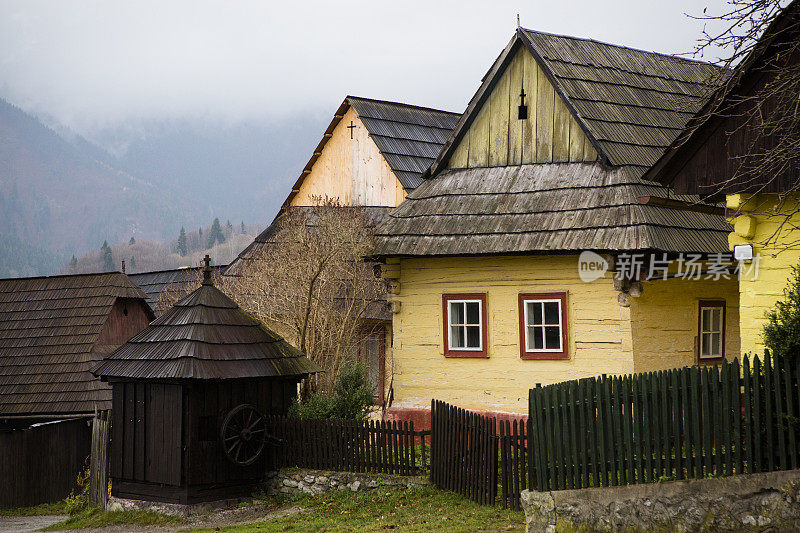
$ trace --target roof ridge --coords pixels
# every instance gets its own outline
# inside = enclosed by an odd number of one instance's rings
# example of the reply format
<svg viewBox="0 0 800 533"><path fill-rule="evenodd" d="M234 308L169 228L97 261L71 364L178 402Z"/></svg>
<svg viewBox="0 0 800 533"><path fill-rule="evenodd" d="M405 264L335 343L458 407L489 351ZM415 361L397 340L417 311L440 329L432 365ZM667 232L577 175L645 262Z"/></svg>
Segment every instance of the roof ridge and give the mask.
<svg viewBox="0 0 800 533"><path fill-rule="evenodd" d="M0 278L0 282L7 281L33 280L38 279L49 279L66 278L86 276L101 276L126 275L119 271L112 271L110 272L96 272L84 273L62 274L18 277Z"/></svg>
<svg viewBox="0 0 800 533"><path fill-rule="evenodd" d="M696 59L692 59L662 52L651 51L633 47L607 42L585 37L579 37L568 35L542 31L523 27L522 30L526 32L536 34L562 38L579 41L588 42L624 49L636 52L659 56L672 59L676 59L690 63L696 63L722 68L712 62Z"/></svg>
<svg viewBox="0 0 800 533"><path fill-rule="evenodd" d="M392 105L437 112L460 116L462 113L439 109L426 106L422 106L400 102L378 99L363 97L355 95L347 95L345 99L347 100L352 99L360 100L370 102L382 103Z"/></svg>

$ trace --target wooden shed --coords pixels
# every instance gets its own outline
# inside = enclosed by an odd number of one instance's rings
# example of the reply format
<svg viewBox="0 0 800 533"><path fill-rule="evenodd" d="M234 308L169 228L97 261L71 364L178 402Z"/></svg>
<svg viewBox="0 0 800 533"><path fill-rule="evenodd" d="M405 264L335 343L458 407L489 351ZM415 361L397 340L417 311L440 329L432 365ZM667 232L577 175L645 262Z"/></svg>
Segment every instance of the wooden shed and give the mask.
<svg viewBox="0 0 800 533"><path fill-rule="evenodd" d="M240 309L238 305L213 285L207 256L203 284L154 321L150 326L106 358L94 372L112 385L113 410L111 454L112 494L118 497L187 504L252 494L269 468L269 429L266 424L266 414L285 414L296 395L298 381L319 369L299 351Z"/></svg>

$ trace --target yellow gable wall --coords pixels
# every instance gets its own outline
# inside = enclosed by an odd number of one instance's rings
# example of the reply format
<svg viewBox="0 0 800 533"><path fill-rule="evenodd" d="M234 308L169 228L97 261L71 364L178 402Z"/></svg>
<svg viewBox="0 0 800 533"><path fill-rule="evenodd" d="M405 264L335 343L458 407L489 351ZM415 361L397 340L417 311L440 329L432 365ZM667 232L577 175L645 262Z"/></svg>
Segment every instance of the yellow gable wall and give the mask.
<svg viewBox="0 0 800 533"><path fill-rule="evenodd" d="M597 153L569 110L531 54L526 49L520 49L502 75L448 162L449 168L460 168L516 165L539 162L594 161L597 157ZM528 106L528 118L523 120L518 119L518 109L522 87L526 95L525 101Z"/></svg>
<svg viewBox="0 0 800 533"><path fill-rule="evenodd" d="M784 292L791 274L791 267L800 264L800 248L797 244L800 234L796 228L800 227L800 194L785 194L783 203L777 194L765 194L756 196L728 195L728 208L742 212L734 221L734 231L728 239L732 249L735 244L753 244L753 254L760 257L756 267L745 274L739 284L742 353L762 354L764 349L763 338L763 328L766 322L765 314L774 307L776 302L784 298Z"/></svg>
<svg viewBox="0 0 800 533"><path fill-rule="evenodd" d="M738 282L735 278L727 280L687 280L673 279L644 282L642 296L631 299L631 325L633 344L635 372L645 372L675 368L696 364L695 339L698 334L699 300L725 300L726 306L725 355L730 360L740 355L739 312Z"/></svg>
<svg viewBox="0 0 800 533"><path fill-rule="evenodd" d="M584 284L578 277L577 256L520 256L516 257L479 257L403 259L400 264L399 293L392 298L400 303L399 311L393 316L394 343L391 360L387 359L387 384L391 379L393 370L394 407L429 407L431 398L447 401L465 408L526 413L528 390L538 382L545 384L606 373L617 374L633 372L634 365L631 353L630 309L619 306L610 274L604 279ZM521 360L520 355L518 325L518 293L523 292L568 292L568 320L570 360ZM443 330L442 293L486 292L488 317L488 358L444 358L442 335Z"/></svg>
<svg viewBox="0 0 800 533"><path fill-rule="evenodd" d="M294 206L306 206L315 205L314 197L325 197L338 199L343 205L355 205L395 207L405 199L405 192L354 110L351 106L334 129L331 137L325 145L320 156L303 182L298 193L290 204ZM349 126L352 122L355 126L352 140Z"/></svg>

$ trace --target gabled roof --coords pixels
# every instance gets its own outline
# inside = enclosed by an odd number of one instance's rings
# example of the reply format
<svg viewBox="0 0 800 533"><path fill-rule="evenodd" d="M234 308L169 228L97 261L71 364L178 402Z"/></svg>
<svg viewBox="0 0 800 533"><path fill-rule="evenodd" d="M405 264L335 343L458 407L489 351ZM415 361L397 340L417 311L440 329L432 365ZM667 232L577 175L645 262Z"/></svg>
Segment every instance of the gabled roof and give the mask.
<svg viewBox="0 0 800 533"><path fill-rule="evenodd" d="M450 156L467 130L516 52L523 48L532 54L597 151L601 160L611 165L628 167L631 174L640 175L659 158L665 148L677 137L709 91L708 83L719 68L710 64L652 52L648 52L588 39L557 35L520 28L486 74L481 85L429 173L433 176L444 168Z"/></svg>
<svg viewBox="0 0 800 533"><path fill-rule="evenodd" d="M461 114L402 103L385 101L352 96L347 96L339 107L314 152L281 208L288 207L325 147L334 130L350 107L354 109L391 169L406 191L414 190L421 182L421 175L425 172L436 157L458 121Z"/></svg>
<svg viewBox="0 0 800 533"><path fill-rule="evenodd" d="M95 345L117 298L146 299L146 294L121 272L110 273L7 279L0 279L0 416L11 415L90 413L110 401L110 390L91 374L91 369L102 357Z"/></svg>
<svg viewBox="0 0 800 533"><path fill-rule="evenodd" d="M800 30L800 1L794 0L783 8L763 33L749 54L738 64L729 77L704 104L687 125L681 135L674 140L660 158L646 173L645 178L671 185L682 168L676 168L695 153L710 136L729 136L735 132L741 137L740 124L748 115L740 110L731 113L732 109L740 103L745 95L757 91L763 79L778 70L784 69L788 60L798 62L798 34ZM748 189L740 183L729 183L730 175L726 175L734 166L728 165L723 172L713 171L704 176L706 183L691 183L691 177L682 179L679 188L695 192L701 188L704 194L714 193L721 188L733 190L722 192L740 192L738 188ZM753 139L742 141L736 139L721 146L728 149L727 157L738 161L746 154ZM763 192L779 192L791 186L795 177L789 170L787 180L777 179L775 175L769 177L770 183L766 189L759 184L757 188ZM726 182L724 187L716 186L709 189L713 182ZM727 120L727 132L720 127L721 123Z"/></svg>
<svg viewBox="0 0 800 533"><path fill-rule="evenodd" d="M612 169L600 163L551 163L516 166L445 170L410 194L400 206L394 209L376 231L378 246L376 253L381 256L415 256L579 252L584 250L607 251L650 251L715 253L728 251L727 237L731 229L722 216L706 212L689 211L667 207L667 203L644 202L639 198L664 196L664 187L632 178L622 168ZM674 198L685 201L697 198Z"/></svg>
<svg viewBox="0 0 800 533"><path fill-rule="evenodd" d="M196 278L200 280L202 267L186 267L182 268L129 274L127 276L147 294L147 303L155 313L159 313L156 308L159 298L167 289L174 290L181 290L187 287L187 283ZM224 270L228 265L212 266L213 271L220 270ZM185 292L180 296L185 296Z"/></svg>
<svg viewBox="0 0 800 533"><path fill-rule="evenodd" d="M583 250L612 251L647 251L717 253L726 251L730 227L712 206L702 205L696 196L677 197L666 187L642 180L641 176L682 129L708 88L705 83L718 68L704 63L587 40L519 29L490 69L452 135L428 173L433 176L407 196L376 230L378 256L415 256L576 252ZM530 52L597 151L600 161L589 163L547 163L482 168L446 169L448 159L492 92L493 87L518 51ZM690 210L673 209L674 204L689 205Z"/></svg>
<svg viewBox="0 0 800 533"><path fill-rule="evenodd" d="M278 335L241 310L238 305L212 284L209 270L203 284L119 348L104 358L93 373L104 378L151 379L223 379L290 376L297 377L320 371L318 367Z"/></svg>

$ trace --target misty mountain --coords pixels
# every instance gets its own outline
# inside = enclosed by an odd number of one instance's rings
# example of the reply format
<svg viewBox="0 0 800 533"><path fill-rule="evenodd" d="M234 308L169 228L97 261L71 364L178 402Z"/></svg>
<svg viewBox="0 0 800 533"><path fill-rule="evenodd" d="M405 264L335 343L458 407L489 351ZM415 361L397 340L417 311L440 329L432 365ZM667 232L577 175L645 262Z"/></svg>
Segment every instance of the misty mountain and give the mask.
<svg viewBox="0 0 800 533"><path fill-rule="evenodd" d="M275 121L246 121L224 125L211 120L157 121L122 125L90 133L88 139L57 125L46 126L36 118L0 98L0 276L54 274L74 255L80 256L99 247L105 239L111 244L127 242L130 237L164 242L176 237L181 226L198 227L215 218L269 224L316 144L327 118L312 115Z"/></svg>
<svg viewBox="0 0 800 533"><path fill-rule="evenodd" d="M180 190L184 200L192 204L191 211L203 218L198 222L206 222L214 217L258 223L270 223L318 142L330 117L322 113L310 113L281 119L253 119L232 123L225 123L211 119L150 121L132 126L127 124L93 133L90 139L116 155L115 165L134 175L145 176L159 188Z"/></svg>

